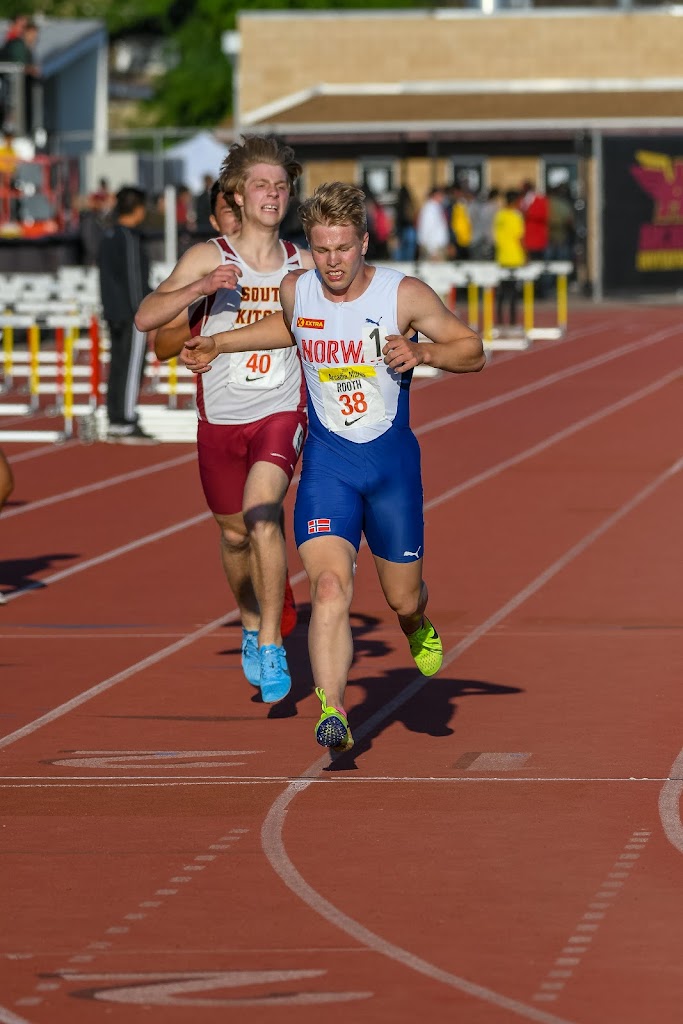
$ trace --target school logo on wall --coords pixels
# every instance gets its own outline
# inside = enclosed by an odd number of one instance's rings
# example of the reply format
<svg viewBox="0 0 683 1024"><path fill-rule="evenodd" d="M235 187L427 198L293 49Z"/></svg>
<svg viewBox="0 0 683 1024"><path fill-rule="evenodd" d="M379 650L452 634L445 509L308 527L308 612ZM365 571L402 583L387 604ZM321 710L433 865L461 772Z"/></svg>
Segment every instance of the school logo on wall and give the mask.
<svg viewBox="0 0 683 1024"><path fill-rule="evenodd" d="M641 136L605 136L602 141L602 277L605 294L664 293L677 291L680 287L683 264L683 135Z"/></svg>
<svg viewBox="0 0 683 1024"><path fill-rule="evenodd" d="M669 271L683 268L683 158L675 158L665 153L639 149L635 154L636 164L631 167L631 173L643 191L652 198L654 205L651 223L640 226L636 259L636 266L639 271Z"/></svg>

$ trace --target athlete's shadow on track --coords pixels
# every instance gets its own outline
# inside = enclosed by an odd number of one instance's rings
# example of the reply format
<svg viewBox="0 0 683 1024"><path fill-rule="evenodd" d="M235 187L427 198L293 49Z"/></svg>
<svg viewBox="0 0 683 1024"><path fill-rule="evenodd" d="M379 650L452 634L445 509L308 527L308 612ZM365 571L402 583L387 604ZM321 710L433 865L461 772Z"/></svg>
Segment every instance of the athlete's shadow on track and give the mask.
<svg viewBox="0 0 683 1024"><path fill-rule="evenodd" d="M356 770L356 759L371 749L374 740L391 725L398 723L411 732L420 733L437 738L451 736L455 731L451 724L458 710L458 702L461 698L475 696L500 696L522 693L522 689L477 680L453 678L441 674L431 679L425 678L421 688L393 710L387 711L387 706L399 697L404 689L416 679L416 669L408 666L404 669L393 669L370 682L350 681L349 688L361 688L366 692L363 701L349 712L349 723L356 743L348 754L334 755L326 771Z"/></svg>
<svg viewBox="0 0 683 1024"><path fill-rule="evenodd" d="M55 553L18 559L0 560L0 584L10 585L16 590L28 588L37 589L43 589L48 584L34 578L36 574L47 571L53 567L56 562L67 560L76 560L79 556L73 553Z"/></svg>
<svg viewBox="0 0 683 1024"><path fill-rule="evenodd" d="M416 677L415 665L406 663L405 668L397 668L372 678L368 684L357 680L349 682L349 689L362 688L365 692L363 701L349 712L349 722L356 741L353 751L343 755L333 755L327 771L355 770L355 758L367 752L376 738L393 723L400 723L409 731L436 737L450 736L454 730L450 724L457 713L457 701L463 697L512 695L523 692L518 688L476 680L456 678L440 675L432 680L426 678L422 687L401 705L387 713L385 709ZM314 689L309 659L307 637L311 605L299 605L299 625L285 643L292 677L292 690L286 698L271 707L268 713L268 718L285 718L297 716L297 703L310 697ZM390 653L394 646L371 636L381 623L378 618L352 611L351 618L355 659L362 655L367 665L374 658L382 658ZM253 700L259 702L260 696L255 693ZM397 634L396 643L401 644L401 637ZM406 662L410 658L406 647ZM365 733L366 722L371 726Z"/></svg>

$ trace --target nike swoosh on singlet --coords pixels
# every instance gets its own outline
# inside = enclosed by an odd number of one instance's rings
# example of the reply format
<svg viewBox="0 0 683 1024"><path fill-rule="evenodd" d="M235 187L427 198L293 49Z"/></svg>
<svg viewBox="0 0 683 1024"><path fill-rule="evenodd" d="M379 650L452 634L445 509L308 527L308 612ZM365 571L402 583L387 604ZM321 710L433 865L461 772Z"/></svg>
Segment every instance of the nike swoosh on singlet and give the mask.
<svg viewBox="0 0 683 1024"><path fill-rule="evenodd" d="M345 425L350 425L354 424L360 420L366 414L362 414L357 417L353 419L349 420L350 419L345 419Z"/></svg>
<svg viewBox="0 0 683 1024"><path fill-rule="evenodd" d="M246 381L251 382L257 380L266 378L266 374L262 375L254 376L248 376L246 377Z"/></svg>

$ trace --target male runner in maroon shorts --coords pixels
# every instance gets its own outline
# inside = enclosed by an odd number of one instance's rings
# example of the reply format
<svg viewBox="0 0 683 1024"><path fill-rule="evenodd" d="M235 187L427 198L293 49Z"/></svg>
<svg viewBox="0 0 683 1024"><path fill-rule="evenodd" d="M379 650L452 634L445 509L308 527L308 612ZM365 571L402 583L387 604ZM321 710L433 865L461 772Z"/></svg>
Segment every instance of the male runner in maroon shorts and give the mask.
<svg viewBox="0 0 683 1024"><path fill-rule="evenodd" d="M260 687L264 702L275 702L285 696L291 684L280 628L286 577L286 553L280 521L283 500L299 456L306 429L304 386L298 356L294 352L246 354L221 360L214 381L198 387L198 454L202 483L208 503L221 529L222 557L226 575L242 614L242 666L249 682ZM189 325L193 335L238 328L279 310L279 283L290 270L313 267L311 256L277 237L300 168L291 149L270 138L254 136L232 146L220 172L220 186L229 204L241 215L239 240L223 237L193 247L185 253L168 279L141 304L136 322L147 331L168 325L168 331L159 331L154 347L163 359L179 353Z"/></svg>

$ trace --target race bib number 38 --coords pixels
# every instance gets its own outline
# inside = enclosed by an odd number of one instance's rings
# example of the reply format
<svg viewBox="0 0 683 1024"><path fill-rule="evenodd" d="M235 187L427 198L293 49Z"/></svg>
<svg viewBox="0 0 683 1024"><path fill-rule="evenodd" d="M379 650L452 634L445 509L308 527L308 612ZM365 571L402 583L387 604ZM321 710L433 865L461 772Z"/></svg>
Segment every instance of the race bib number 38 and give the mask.
<svg viewBox="0 0 683 1024"><path fill-rule="evenodd" d="M328 428L337 432L350 430L359 426L368 426L382 421L386 415L384 402L375 368L371 366L349 366L341 368L327 368L318 370Z"/></svg>
<svg viewBox="0 0 683 1024"><path fill-rule="evenodd" d="M248 387L252 389L269 389L280 387L285 381L285 367L281 352L275 351L262 351L258 352L231 353L229 383Z"/></svg>

